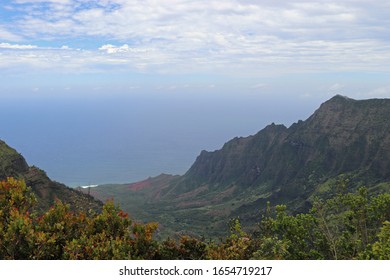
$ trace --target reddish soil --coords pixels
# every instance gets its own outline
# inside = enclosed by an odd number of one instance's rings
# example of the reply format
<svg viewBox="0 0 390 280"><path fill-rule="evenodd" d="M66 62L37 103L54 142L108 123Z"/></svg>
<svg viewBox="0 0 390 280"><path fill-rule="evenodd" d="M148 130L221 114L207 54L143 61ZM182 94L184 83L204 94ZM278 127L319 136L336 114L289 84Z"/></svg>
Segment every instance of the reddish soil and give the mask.
<svg viewBox="0 0 390 280"><path fill-rule="evenodd" d="M140 182L134 183L128 186L130 187L127 187L131 190L136 191L143 189L148 188L152 186L151 183L152 182L148 179Z"/></svg>

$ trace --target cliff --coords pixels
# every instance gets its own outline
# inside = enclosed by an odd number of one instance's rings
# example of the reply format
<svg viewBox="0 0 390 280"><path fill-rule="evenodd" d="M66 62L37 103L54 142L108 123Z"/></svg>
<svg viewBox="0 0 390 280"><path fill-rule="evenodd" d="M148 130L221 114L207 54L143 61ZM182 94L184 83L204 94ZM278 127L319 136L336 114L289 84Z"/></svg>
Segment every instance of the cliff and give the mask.
<svg viewBox="0 0 390 280"><path fill-rule="evenodd" d="M37 208L41 210L47 210L54 202L57 199L70 204L73 210L82 210L86 211L92 209L96 211L100 211L102 207L102 203L90 196L70 188L60 183L51 180L44 171L36 167L30 167L27 163L23 156L14 149L8 146L5 142L0 140L0 180L4 180L8 177L13 177L23 179L25 180L27 185L31 187L38 199L38 203Z"/></svg>

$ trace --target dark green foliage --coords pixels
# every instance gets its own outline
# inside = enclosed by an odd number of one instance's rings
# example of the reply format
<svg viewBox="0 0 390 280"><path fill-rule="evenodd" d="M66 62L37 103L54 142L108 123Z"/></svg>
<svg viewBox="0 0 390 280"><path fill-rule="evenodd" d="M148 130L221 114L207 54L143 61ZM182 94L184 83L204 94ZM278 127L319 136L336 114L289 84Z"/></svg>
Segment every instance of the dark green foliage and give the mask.
<svg viewBox="0 0 390 280"><path fill-rule="evenodd" d="M293 215L287 215L286 207L282 205L276 206L272 214L270 208L259 225L259 230L256 236L260 248L253 254L257 258L308 259L345 259L378 258L372 252L372 246L380 239L377 247L387 249L383 245L386 241L386 233L380 232L383 224L390 219L390 194L383 194L372 197L369 196L366 188L360 188L357 193L338 194L333 198L326 200L316 199L310 213ZM384 226L381 231L386 231ZM376 251L381 252L381 248Z"/></svg>
<svg viewBox="0 0 390 280"><path fill-rule="evenodd" d="M372 246L372 249L371 256L373 259L384 260L390 260L390 221L385 221L381 230L378 235L379 240L375 242Z"/></svg>
<svg viewBox="0 0 390 280"><path fill-rule="evenodd" d="M192 237L186 236L181 236L179 242L168 238L161 242L155 256L155 259L174 260L200 260L208 258L208 247L206 243L198 239Z"/></svg>
<svg viewBox="0 0 390 280"><path fill-rule="evenodd" d="M152 238L153 233L157 228L157 224L150 224L142 225L134 223L129 219L127 214L122 211L111 202L106 203L101 214L70 211L70 206L57 201L54 206L42 215L30 212L35 202L35 196L23 181L8 178L7 181L0 182L0 259L140 259L153 257L157 244Z"/></svg>
<svg viewBox="0 0 390 280"><path fill-rule="evenodd" d="M208 259L390 259L390 194L370 196L364 187L353 193L341 192L326 200L316 199L310 212L305 214L289 215L285 205L278 205L272 209L269 203L265 213L258 225L258 230L251 234L244 231L238 218L230 222L230 235L218 242L206 241L183 235L178 239L168 238L162 241L156 240L154 236L158 227L157 223L139 224L129 219L128 215L111 201L105 204L102 213L78 211L74 213L68 205L58 201L47 211L41 215L32 210L36 201L35 196L22 180L9 179L0 183L0 259L178 259L185 260Z"/></svg>

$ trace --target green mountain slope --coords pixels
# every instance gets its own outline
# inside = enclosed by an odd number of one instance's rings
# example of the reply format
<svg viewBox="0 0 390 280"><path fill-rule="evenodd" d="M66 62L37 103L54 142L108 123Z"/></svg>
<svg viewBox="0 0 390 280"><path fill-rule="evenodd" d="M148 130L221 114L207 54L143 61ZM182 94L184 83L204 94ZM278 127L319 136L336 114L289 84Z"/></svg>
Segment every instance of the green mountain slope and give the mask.
<svg viewBox="0 0 390 280"><path fill-rule="evenodd" d="M226 233L228 220L239 216L247 226L254 225L269 200L273 204L286 204L297 212L307 211L311 206L312 199L314 195L331 196L341 175L349 180L348 186L350 190L366 184L371 192L389 192L390 178L390 99L355 100L340 96L336 96L322 104L307 120L297 122L288 128L282 125L271 124L253 136L236 138L228 142L219 150L212 152L202 151L192 166L185 175L171 178L169 184L165 181L162 186L155 182L148 191L127 188L127 193L123 191L125 186L98 187L93 191L102 198L107 198L108 194L121 202L122 208L137 217L142 207L142 219L159 221L167 232L184 230L211 236Z"/></svg>
<svg viewBox="0 0 390 280"><path fill-rule="evenodd" d="M236 183L242 186L254 186L269 181L274 189L279 187L286 191L294 189L300 179L304 184L310 175L315 176L319 180L347 172L358 171L359 175L382 179L390 179L390 132L390 100L379 100L357 101L337 96L323 104L307 121L295 123L289 128L279 125L270 125L252 137L234 139L225 144L222 149L214 152L203 152L184 177L181 185L185 189L193 180L198 183L223 184Z"/></svg>
<svg viewBox="0 0 390 280"><path fill-rule="evenodd" d="M17 151L10 147L3 141L0 140L0 180L4 180L8 177L12 177L24 179L27 185L31 187L38 199L38 209L47 210L54 202L57 198L65 203L69 203L74 210L86 210L93 209L96 211L100 211L102 207L102 203L90 196L68 187L63 184L53 181L47 176L45 172L36 167L30 167L25 160Z"/></svg>

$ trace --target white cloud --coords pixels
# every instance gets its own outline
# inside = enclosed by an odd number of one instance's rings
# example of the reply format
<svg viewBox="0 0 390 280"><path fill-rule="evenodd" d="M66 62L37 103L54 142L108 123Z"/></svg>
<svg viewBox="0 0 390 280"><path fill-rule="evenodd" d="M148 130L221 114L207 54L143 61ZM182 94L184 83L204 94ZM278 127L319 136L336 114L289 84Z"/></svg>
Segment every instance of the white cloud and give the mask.
<svg viewBox="0 0 390 280"><path fill-rule="evenodd" d="M23 38L9 31L5 28L0 25L0 40L11 41L19 41Z"/></svg>
<svg viewBox="0 0 390 280"><path fill-rule="evenodd" d="M345 87L344 85L339 83L336 83L334 84L329 87L329 91L332 92L341 92Z"/></svg>
<svg viewBox="0 0 390 280"><path fill-rule="evenodd" d="M73 0L14 0L14 2L19 4L34 3L49 3L64 4L68 4L72 3Z"/></svg>
<svg viewBox="0 0 390 280"><path fill-rule="evenodd" d="M33 68L38 69L54 69L58 70L65 69L79 69L80 67L84 67L88 60L87 52L62 47L60 48L53 48L41 47L33 45L24 45L4 43L0 43L0 50L6 51L0 61L0 69L11 69L9 68L21 69L21 71L29 71Z"/></svg>
<svg viewBox="0 0 390 280"><path fill-rule="evenodd" d="M113 45L109 44L105 45L104 45L98 49L104 51L105 51L109 54L121 52L127 52L129 50L129 46L126 44L120 47L117 47Z"/></svg>
<svg viewBox="0 0 390 280"><path fill-rule="evenodd" d="M390 85L386 85L388 86L382 86L378 88L376 88L369 92L368 97L371 98L390 98Z"/></svg>
<svg viewBox="0 0 390 280"><path fill-rule="evenodd" d="M267 87L268 85L264 83L259 83L254 85L250 88L255 89L263 89Z"/></svg>
<svg viewBox="0 0 390 280"><path fill-rule="evenodd" d="M56 34L64 34L72 36L85 35L109 36L120 40L137 39L141 41L146 41L157 38L172 39L185 39L187 34L197 32L210 34L220 40L222 35L230 32L235 35L247 32L259 35L263 33L278 35L288 34L301 37L310 34L316 37L322 36L327 25L341 32L351 31L350 28L359 16L359 5L352 5L341 1L337 4L318 2L298 2L290 1L278 6L268 6L264 0L251 3L247 1L185 1L181 0L167 1L156 1L152 0L138 1L100 1L98 6L96 1L48 1L65 6L71 9L68 14L54 8L45 11L39 10L39 6L33 6L38 15L33 17L26 17L17 23L28 32L51 35ZM117 9L106 9L114 5ZM329 25L339 24L337 27ZM32 3L35 1L22 1ZM83 6L79 4L85 2Z"/></svg>
<svg viewBox="0 0 390 280"><path fill-rule="evenodd" d="M371 70L388 71L390 64L390 51L387 33L390 27L385 10L390 6L383 1L375 1L368 4L363 1L307 1L253 1L249 0L203 1L174 0L170 1L160 1L150 0L138 1L116 0L87 1L71 0L50 0L46 1L18 0L14 3L24 3L17 9L26 9L17 19L4 26L3 30L18 30L18 36L24 36L26 41L33 39L53 42L67 40L66 44L71 45L80 38L94 42L102 47L67 54L74 56L70 61L84 62L89 65L93 62L97 65L117 65L142 71L207 71L219 71L245 73L336 71L362 71Z"/></svg>
<svg viewBox="0 0 390 280"><path fill-rule="evenodd" d="M38 48L37 46L33 45L24 45L14 44L4 43L0 43L0 49L17 49L21 50L26 49L34 49Z"/></svg>
<svg viewBox="0 0 390 280"><path fill-rule="evenodd" d="M134 48L129 47L128 43L118 47L110 44L107 44L100 47L99 50L104 51L109 54L122 53L143 53L153 51L152 49Z"/></svg>

